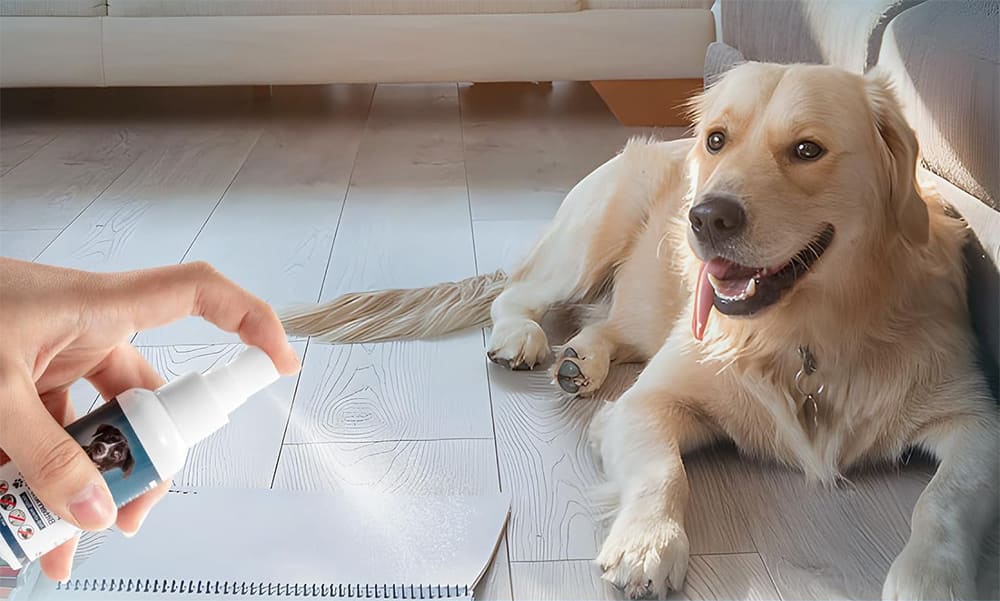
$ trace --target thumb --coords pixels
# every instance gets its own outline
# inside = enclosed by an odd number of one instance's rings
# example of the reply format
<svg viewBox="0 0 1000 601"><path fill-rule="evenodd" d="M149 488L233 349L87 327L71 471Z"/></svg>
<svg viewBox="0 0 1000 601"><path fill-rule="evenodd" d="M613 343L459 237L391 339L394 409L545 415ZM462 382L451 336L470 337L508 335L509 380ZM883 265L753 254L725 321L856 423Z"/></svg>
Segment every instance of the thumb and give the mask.
<svg viewBox="0 0 1000 601"><path fill-rule="evenodd" d="M102 530L114 523L117 511L106 483L80 446L49 413L39 398L33 381L24 368L16 369L0 378L3 393L0 397L0 445L22 474L31 489L48 508L63 518L85 530Z"/></svg>

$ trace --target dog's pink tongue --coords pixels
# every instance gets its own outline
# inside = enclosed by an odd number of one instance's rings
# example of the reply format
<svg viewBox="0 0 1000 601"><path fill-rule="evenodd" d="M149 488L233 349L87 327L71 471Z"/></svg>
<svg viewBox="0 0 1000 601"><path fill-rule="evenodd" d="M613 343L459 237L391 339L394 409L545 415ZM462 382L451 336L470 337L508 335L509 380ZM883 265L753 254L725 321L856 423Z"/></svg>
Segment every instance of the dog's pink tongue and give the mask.
<svg viewBox="0 0 1000 601"><path fill-rule="evenodd" d="M714 296L714 291L708 280L707 263L701 263L698 274L695 292L694 307L692 322L692 333L697 340L702 340L706 329L709 316L713 306Z"/></svg>

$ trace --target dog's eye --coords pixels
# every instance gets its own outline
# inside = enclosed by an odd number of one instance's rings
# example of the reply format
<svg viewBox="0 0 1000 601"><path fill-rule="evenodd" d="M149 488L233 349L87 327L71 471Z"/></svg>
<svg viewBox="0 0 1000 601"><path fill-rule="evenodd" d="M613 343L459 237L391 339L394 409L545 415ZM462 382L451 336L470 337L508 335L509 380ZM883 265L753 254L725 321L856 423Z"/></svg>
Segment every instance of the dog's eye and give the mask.
<svg viewBox="0 0 1000 601"><path fill-rule="evenodd" d="M714 154L720 151L725 144L726 140L725 135L721 132L716 131L709 134L706 140L706 146L709 151Z"/></svg>
<svg viewBox="0 0 1000 601"><path fill-rule="evenodd" d="M804 161L814 161L821 157L824 153L824 149L813 141L800 141L795 147L794 150L796 157Z"/></svg>

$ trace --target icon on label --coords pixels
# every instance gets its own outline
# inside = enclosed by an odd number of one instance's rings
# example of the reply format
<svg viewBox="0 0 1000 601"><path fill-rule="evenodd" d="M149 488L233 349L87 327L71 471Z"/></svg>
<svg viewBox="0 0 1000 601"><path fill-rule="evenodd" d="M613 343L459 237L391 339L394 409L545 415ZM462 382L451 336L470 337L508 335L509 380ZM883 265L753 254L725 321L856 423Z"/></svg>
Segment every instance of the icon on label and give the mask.
<svg viewBox="0 0 1000 601"><path fill-rule="evenodd" d="M17 528L23 525L26 519L25 513L19 509L15 509L8 514L8 519L11 525Z"/></svg>
<svg viewBox="0 0 1000 601"><path fill-rule="evenodd" d="M5 480L0 480L0 496L8 491L8 484Z"/></svg>
<svg viewBox="0 0 1000 601"><path fill-rule="evenodd" d="M15 508L17 504L17 500L15 496L11 494L4 494L0 499L0 509L7 511Z"/></svg>
<svg viewBox="0 0 1000 601"><path fill-rule="evenodd" d="M30 526L23 526L17 530L18 537L23 540L27 540L31 538L34 534L34 529Z"/></svg>

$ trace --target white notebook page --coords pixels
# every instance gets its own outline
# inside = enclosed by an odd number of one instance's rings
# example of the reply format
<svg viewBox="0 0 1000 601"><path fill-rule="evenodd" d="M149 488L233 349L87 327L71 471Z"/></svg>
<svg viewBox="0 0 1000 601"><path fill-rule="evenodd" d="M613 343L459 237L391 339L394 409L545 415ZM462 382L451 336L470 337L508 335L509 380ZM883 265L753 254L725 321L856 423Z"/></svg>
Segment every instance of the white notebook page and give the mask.
<svg viewBox="0 0 1000 601"><path fill-rule="evenodd" d="M378 590L355 588L350 591L367 590L372 598L382 598L388 587L427 587L473 588L494 555L509 513L510 499L507 495L452 497L405 497L358 492L332 494L276 490L197 489L183 493L173 492L153 510L137 537L128 540L116 533L75 572L69 584L58 589L41 580L29 599L92 599L189 598L202 597L176 591L205 583L245 592L252 584L255 599L296 597L295 590L336 598L335 587L383 587ZM175 593L108 594L110 584L131 580L138 584L152 582L157 591L165 585ZM244 594L221 594L216 587L206 598L242 598Z"/></svg>

